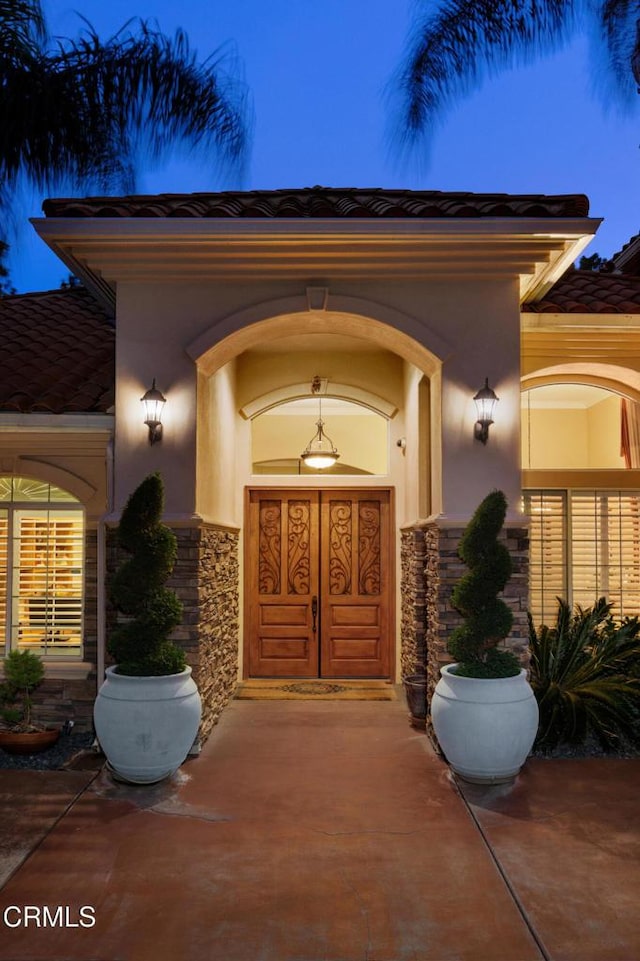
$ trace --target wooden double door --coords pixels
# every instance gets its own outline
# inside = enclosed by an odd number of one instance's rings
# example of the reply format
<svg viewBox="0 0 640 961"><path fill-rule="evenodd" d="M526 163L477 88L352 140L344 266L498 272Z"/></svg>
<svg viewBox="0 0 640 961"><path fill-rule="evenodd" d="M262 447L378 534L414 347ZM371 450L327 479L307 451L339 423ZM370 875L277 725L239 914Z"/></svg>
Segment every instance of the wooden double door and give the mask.
<svg viewBox="0 0 640 961"><path fill-rule="evenodd" d="M390 678L392 658L392 624L393 556L391 534L391 492L387 490L278 490L252 489L248 491L246 559L245 673L250 677L336 677Z"/></svg>

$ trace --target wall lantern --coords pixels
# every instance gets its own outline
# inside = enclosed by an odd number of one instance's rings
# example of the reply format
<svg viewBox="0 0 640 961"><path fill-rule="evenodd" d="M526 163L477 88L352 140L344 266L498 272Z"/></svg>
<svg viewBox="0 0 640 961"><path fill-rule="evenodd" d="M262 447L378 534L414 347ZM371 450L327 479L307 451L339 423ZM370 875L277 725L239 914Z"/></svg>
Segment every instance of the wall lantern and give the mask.
<svg viewBox="0 0 640 961"><path fill-rule="evenodd" d="M324 424L322 417L320 392L322 385L320 377L315 375L311 385L312 394L318 394L319 408L319 418L316 424L317 430L304 451L300 456L307 466L316 469L323 469L333 466L340 456L330 437L324 433Z"/></svg>
<svg viewBox="0 0 640 961"><path fill-rule="evenodd" d="M151 388L147 390L141 399L145 413L144 423L148 426L149 432L149 444L152 445L160 441L162 437L162 425L161 420L163 408L166 402L166 398L156 387L156 382L154 377Z"/></svg>
<svg viewBox="0 0 640 961"><path fill-rule="evenodd" d="M475 402L477 411L477 419L474 428L474 437L482 443L486 445L488 439L489 431L489 426L494 423L493 418L493 412L495 404L499 399L488 383L488 378L486 378L484 386L476 394L473 398Z"/></svg>

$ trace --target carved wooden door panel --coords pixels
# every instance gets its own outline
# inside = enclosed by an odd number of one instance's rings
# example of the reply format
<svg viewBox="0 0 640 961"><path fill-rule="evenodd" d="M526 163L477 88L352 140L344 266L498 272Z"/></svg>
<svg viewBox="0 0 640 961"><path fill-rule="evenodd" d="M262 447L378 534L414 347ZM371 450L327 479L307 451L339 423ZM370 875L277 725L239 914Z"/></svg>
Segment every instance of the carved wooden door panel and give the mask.
<svg viewBox="0 0 640 961"><path fill-rule="evenodd" d="M321 506L321 626L321 673L323 677L389 677L391 668L390 591L392 565L390 529L390 495L388 491L346 491L323 492Z"/></svg>
<svg viewBox="0 0 640 961"><path fill-rule="evenodd" d="M249 677L317 677L319 669L319 653L317 601L319 576L318 563L318 492L251 490L249 496L249 537L247 557L248 637Z"/></svg>
<svg viewBox="0 0 640 961"><path fill-rule="evenodd" d="M390 677L392 648L391 637L392 562L390 492L383 490L298 491L256 489L249 491L246 566L246 674L251 677Z"/></svg>

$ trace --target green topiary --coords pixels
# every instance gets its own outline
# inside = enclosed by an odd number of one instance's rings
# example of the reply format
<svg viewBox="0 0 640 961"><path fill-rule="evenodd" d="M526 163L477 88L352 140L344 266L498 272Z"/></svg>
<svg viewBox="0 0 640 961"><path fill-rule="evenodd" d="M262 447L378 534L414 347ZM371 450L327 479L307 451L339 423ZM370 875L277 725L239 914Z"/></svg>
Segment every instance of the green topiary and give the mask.
<svg viewBox="0 0 640 961"><path fill-rule="evenodd" d="M461 539L458 553L469 569L452 592L452 603L456 610L465 617L465 622L453 631L448 642L448 650L457 663L456 673L464 676L492 678L518 675L521 664L511 651L497 649L498 643L508 635L513 623L513 616L507 605L497 597L509 581L512 571L512 562L507 548L497 540L506 515L507 503L504 493L497 490L490 493L477 508Z"/></svg>
<svg viewBox="0 0 640 961"><path fill-rule="evenodd" d="M31 692L41 684L45 675L44 666L39 656L27 650L13 650L4 658L4 670L5 682L0 691L0 701L8 703L20 702L18 707L5 707L0 713L5 724L12 729L17 731L28 732L42 729L37 725L32 724L32 707Z"/></svg>
<svg viewBox="0 0 640 961"><path fill-rule="evenodd" d="M184 608L174 592L164 586L175 565L177 553L177 541L170 529L160 523L164 502L162 481L158 472L148 476L131 495L123 512L118 531L118 544L133 556L120 566L111 582L110 594L114 607L128 619L115 628L108 643L108 650L117 662L117 673L136 676L154 676L178 673L184 669L186 662L184 651L168 639L171 630L180 623Z"/></svg>

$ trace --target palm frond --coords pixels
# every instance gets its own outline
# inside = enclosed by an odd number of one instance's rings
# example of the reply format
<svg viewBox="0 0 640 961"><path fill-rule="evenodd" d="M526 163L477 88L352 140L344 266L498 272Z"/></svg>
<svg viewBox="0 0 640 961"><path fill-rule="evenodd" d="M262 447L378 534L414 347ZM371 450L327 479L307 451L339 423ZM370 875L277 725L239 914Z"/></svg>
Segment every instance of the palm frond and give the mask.
<svg viewBox="0 0 640 961"><path fill-rule="evenodd" d="M232 48L225 48L199 64L185 33L179 30L172 40L148 23L138 20L136 32L128 26L104 43L88 24L79 40L62 42L58 53L50 59L53 72L73 75L78 89L78 96L90 118L102 112L105 126L119 134L141 133L148 147L155 157L182 137L190 149L201 149L211 154L212 166L216 156L232 163L242 160L247 147L248 133L246 122L247 91L240 77Z"/></svg>
<svg viewBox="0 0 640 961"><path fill-rule="evenodd" d="M248 95L232 48L226 48L201 63L181 30L171 39L145 21L132 21L104 43L88 22L78 39L59 39L48 47L39 0L0 0L0 207L4 205L23 177L39 189L50 190L65 182L77 187L131 192L135 187L135 171L143 159L167 157L181 150L203 156L211 171L241 179L249 144Z"/></svg>
<svg viewBox="0 0 640 961"><path fill-rule="evenodd" d="M34 55L40 49L46 40L47 33L45 20L40 0L0 0L0 62L7 56L20 56L22 52L27 51Z"/></svg>
<svg viewBox="0 0 640 961"><path fill-rule="evenodd" d="M551 749L561 742L580 743L591 735L607 748L611 748L623 737L637 737L640 718L640 619L628 618L618 625L611 616L611 604L601 597L592 608L577 607L574 615L565 601L559 599L555 626L551 628L545 625L536 630L529 616L531 657L530 681L539 706L540 720L537 745Z"/></svg>
<svg viewBox="0 0 640 961"><path fill-rule="evenodd" d="M640 5L637 0L606 0L597 6L597 14L593 19L591 41L591 48L593 64L592 83L596 93L605 106L615 105L619 110L628 111L635 100L635 95L640 87ZM634 56L638 63L639 74L634 80Z"/></svg>
<svg viewBox="0 0 640 961"><path fill-rule="evenodd" d="M528 62L542 53L561 48L572 34L576 23L577 0L548 0L542 3L531 0L444 0L435 14L431 12L431 4L425 3L426 12L416 20L401 67L393 79L389 94L399 113L392 136L401 150L410 149L419 142L425 144L452 103L479 86L484 79L505 68Z"/></svg>

